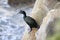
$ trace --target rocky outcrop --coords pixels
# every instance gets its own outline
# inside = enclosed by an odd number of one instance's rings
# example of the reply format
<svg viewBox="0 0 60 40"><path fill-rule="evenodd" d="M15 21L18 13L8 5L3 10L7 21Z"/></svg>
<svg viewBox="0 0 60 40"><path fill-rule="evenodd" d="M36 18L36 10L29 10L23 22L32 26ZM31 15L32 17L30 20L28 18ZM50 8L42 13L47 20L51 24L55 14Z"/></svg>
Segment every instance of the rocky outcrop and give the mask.
<svg viewBox="0 0 60 40"><path fill-rule="evenodd" d="M27 4L27 5L31 4L35 2L35 0L8 0L8 4L11 6L17 6L21 4Z"/></svg>

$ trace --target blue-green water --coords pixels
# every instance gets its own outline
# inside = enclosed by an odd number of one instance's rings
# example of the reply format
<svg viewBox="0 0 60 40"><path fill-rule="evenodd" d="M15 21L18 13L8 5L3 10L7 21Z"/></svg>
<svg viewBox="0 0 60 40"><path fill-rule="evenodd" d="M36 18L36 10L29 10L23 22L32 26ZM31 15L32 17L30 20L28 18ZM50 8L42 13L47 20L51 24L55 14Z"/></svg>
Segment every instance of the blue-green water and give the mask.
<svg viewBox="0 0 60 40"><path fill-rule="evenodd" d="M23 19L23 15L17 14L19 11L19 9L15 10L17 9L13 10L7 3L7 0L0 0L0 40L21 40L21 39L23 35L27 25L24 21ZM22 9L24 10L28 13L28 12L31 12L31 8L26 8L28 9ZM27 30L29 31L30 30L29 25ZM28 15L30 14L27 14L27 16Z"/></svg>

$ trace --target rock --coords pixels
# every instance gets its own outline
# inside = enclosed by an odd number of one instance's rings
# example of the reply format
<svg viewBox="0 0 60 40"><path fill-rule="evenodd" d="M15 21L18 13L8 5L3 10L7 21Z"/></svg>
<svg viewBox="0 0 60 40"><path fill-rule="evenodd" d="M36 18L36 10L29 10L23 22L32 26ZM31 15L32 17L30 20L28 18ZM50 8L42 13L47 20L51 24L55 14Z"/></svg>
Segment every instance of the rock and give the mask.
<svg viewBox="0 0 60 40"><path fill-rule="evenodd" d="M60 9L54 9L50 11L49 11L46 17L45 16L39 30L37 32L36 36L36 40L46 40L46 38L48 38L53 35L60 32Z"/></svg>
<svg viewBox="0 0 60 40"><path fill-rule="evenodd" d="M34 3L36 1L34 0L8 0L8 4L11 6L17 6L23 4L29 4L27 5Z"/></svg>

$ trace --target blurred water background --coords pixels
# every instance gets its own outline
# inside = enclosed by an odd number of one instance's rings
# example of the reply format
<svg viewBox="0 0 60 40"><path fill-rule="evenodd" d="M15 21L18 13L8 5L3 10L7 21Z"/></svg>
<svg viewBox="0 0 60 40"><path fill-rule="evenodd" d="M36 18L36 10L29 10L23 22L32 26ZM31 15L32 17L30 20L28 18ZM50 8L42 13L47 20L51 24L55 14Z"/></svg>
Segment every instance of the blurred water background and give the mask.
<svg viewBox="0 0 60 40"><path fill-rule="evenodd" d="M30 30L30 29L28 25L27 25L23 19L23 15L19 14L16 14L21 10L22 10L26 11L27 15L30 15L30 13L32 9L33 8L25 5L23 6L22 4L22 7L16 8L10 7L7 2L9 1L7 0L0 0L0 40L21 40L21 39L23 35L25 30L31 31ZM27 28L27 29L26 30L26 28Z"/></svg>

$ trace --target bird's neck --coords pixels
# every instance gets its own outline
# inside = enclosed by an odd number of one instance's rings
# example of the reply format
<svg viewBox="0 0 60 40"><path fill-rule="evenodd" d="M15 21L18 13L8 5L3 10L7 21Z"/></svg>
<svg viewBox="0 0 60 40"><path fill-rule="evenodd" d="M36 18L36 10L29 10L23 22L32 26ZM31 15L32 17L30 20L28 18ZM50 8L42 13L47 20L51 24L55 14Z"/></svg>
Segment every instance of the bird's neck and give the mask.
<svg viewBox="0 0 60 40"><path fill-rule="evenodd" d="M26 13L23 13L25 19L26 16Z"/></svg>

